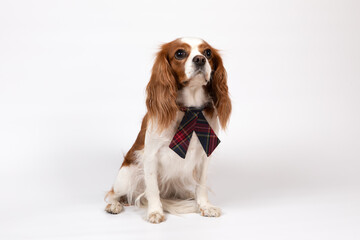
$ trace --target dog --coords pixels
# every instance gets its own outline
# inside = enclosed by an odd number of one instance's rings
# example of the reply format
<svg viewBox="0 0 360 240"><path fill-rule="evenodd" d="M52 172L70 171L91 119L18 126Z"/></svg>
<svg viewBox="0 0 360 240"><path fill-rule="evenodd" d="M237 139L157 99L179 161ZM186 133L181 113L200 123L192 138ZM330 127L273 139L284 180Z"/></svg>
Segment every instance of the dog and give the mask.
<svg viewBox="0 0 360 240"><path fill-rule="evenodd" d="M122 211L124 205L134 205L147 208L146 220L152 223L159 223L165 220L164 211L175 214L196 212L203 216L210 217L218 217L222 214L220 208L213 206L208 200L208 190L206 186L207 172L210 155L219 142L217 135L220 128L226 128L231 112L231 102L228 91L227 76L219 51L212 47L202 39L196 38L180 38L171 42L161 45L153 66L150 80L146 88L147 95L146 100L147 112L143 118L140 131L131 149L127 152L112 188L105 197L108 203L105 209L108 213L117 214Z"/></svg>

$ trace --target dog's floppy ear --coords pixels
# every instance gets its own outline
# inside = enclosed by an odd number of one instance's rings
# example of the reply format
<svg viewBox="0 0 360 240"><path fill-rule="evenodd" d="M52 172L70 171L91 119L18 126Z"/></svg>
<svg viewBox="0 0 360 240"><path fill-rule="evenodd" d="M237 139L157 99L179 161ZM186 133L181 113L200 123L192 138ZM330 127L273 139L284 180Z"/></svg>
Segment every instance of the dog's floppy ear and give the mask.
<svg viewBox="0 0 360 240"><path fill-rule="evenodd" d="M227 74L225 69L223 65L222 59L220 55L216 49L212 49L213 55L213 66L214 70L212 73L210 84L210 93L213 99L215 107L216 108L220 124L223 129L225 129L229 119L231 113L232 107L231 102L228 91L227 80Z"/></svg>
<svg viewBox="0 0 360 240"><path fill-rule="evenodd" d="M168 44L163 44L161 48L156 57L152 70L151 78L148 84L146 89L147 95L146 104L149 116L150 119L156 121L159 131L161 131L167 127L176 116L177 108L176 102L177 92L177 86L173 71L168 60L167 52Z"/></svg>

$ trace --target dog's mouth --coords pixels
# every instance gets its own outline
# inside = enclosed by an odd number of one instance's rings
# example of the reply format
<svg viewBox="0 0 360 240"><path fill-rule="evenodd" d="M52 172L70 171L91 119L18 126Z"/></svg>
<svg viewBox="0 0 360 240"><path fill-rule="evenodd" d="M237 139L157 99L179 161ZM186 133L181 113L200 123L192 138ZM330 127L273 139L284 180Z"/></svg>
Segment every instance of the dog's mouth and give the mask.
<svg viewBox="0 0 360 240"><path fill-rule="evenodd" d="M205 74L205 72L203 68L199 68L195 70L193 75L195 76L196 75L201 74Z"/></svg>
<svg viewBox="0 0 360 240"><path fill-rule="evenodd" d="M185 81L184 84L186 86L201 86L205 85L210 81L206 79L206 73L202 71L197 71L193 73L191 78Z"/></svg>
<svg viewBox="0 0 360 240"><path fill-rule="evenodd" d="M203 77L205 83L207 83L209 81L207 72L206 72L204 68L198 68L200 69L196 69L192 75L192 78L199 78Z"/></svg>

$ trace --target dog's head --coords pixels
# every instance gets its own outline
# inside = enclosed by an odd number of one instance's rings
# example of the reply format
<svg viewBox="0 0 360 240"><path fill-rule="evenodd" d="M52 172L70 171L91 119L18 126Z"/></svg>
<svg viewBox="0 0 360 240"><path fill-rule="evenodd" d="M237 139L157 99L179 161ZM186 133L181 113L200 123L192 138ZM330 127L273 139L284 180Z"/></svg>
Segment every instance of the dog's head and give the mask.
<svg viewBox="0 0 360 240"><path fill-rule="evenodd" d="M186 86L203 87L207 89L216 109L221 126L225 128L231 112L231 102L228 93L227 78L226 71L223 65L222 60L217 50L212 47L206 42L200 39L194 38L181 38L162 45L156 57L150 81L147 86L147 98L146 103L148 110L149 118L156 118L159 128L163 129L167 127L175 117L178 109L176 102L178 90Z"/></svg>

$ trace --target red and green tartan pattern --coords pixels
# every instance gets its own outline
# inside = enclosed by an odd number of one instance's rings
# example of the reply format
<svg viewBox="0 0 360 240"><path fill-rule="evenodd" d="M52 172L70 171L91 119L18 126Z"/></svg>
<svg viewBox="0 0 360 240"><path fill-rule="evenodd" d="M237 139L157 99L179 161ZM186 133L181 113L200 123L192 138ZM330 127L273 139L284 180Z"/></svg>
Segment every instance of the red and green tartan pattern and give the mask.
<svg viewBox="0 0 360 240"><path fill-rule="evenodd" d="M188 108L179 126L177 131L172 140L169 146L172 150L176 152L180 157L185 158L190 142L193 132L197 134L199 140L204 150L209 157L220 142L213 130L205 118L201 110L194 109Z"/></svg>

